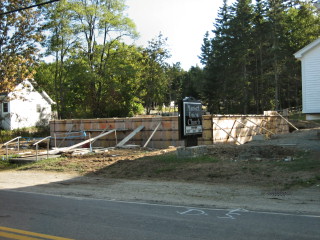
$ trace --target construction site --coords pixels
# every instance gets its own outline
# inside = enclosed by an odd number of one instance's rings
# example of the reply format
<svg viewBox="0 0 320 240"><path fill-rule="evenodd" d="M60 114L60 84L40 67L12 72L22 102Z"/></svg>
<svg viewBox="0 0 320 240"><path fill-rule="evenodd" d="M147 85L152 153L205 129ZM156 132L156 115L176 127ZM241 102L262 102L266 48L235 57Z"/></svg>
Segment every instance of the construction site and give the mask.
<svg viewBox="0 0 320 240"><path fill-rule="evenodd" d="M171 147L179 147L184 146L184 141L179 138L178 117L159 117L149 116L147 117L121 118L101 119L85 119L55 120L50 122L50 136L45 137L36 141L23 142L21 137L17 137L3 144L3 149L6 149L5 156L14 155L13 159L35 160L56 157L66 153L74 155L82 155L90 153L102 153L112 148L139 148L164 149ZM202 120L203 133L202 137L198 139L198 145L229 144L241 145L256 139L264 140L276 135L289 133L289 129L293 127L297 130L297 128L281 115L276 112L269 111L261 115L203 115Z"/></svg>
<svg viewBox="0 0 320 240"><path fill-rule="evenodd" d="M184 141L179 139L177 117L157 117L69 120L58 120L50 122L51 135L45 138L25 141L23 137L14 139L2 146L2 160L11 164L3 164L1 174L2 187L8 189L20 188L28 191L82 197L88 196L101 199L115 199L129 201L157 201L173 204L202 204L208 206L216 204L222 207L230 207L230 202L237 206L262 209L274 209L290 211L319 211L320 163L320 123L311 121L300 121L290 122L282 116L270 112L263 115L239 115L227 116L207 115L203 116L203 136L199 138L198 155L178 157L177 153L184 148Z"/></svg>

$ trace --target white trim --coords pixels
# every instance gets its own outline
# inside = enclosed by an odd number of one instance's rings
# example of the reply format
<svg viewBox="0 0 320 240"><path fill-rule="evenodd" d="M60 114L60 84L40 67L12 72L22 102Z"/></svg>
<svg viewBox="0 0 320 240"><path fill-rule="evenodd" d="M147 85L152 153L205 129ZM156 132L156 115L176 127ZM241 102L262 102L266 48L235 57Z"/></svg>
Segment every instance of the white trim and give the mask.
<svg viewBox="0 0 320 240"><path fill-rule="evenodd" d="M320 44L320 38L312 42L294 54L295 58L299 59L300 61L301 59L305 53L309 52L311 50L319 44Z"/></svg>

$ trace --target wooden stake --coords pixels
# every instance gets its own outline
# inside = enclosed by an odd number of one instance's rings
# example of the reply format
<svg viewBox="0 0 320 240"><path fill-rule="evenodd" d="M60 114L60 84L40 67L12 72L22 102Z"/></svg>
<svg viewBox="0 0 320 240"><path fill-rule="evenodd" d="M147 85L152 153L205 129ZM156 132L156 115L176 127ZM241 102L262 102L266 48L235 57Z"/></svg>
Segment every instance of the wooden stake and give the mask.
<svg viewBox="0 0 320 240"><path fill-rule="evenodd" d="M231 136L232 132L233 129L236 122L236 119L233 123L232 127L228 135ZM229 139L228 137L225 142L228 142L228 138Z"/></svg>
<svg viewBox="0 0 320 240"><path fill-rule="evenodd" d="M274 133L267 129L261 126L260 126L249 119L247 117L246 120L250 121L252 123L260 128L261 128L270 133L274 135Z"/></svg>
<svg viewBox="0 0 320 240"><path fill-rule="evenodd" d="M226 131L215 122L212 122L215 124L223 131L230 137L234 140L240 145L242 145L242 143L240 143L237 139L232 136Z"/></svg>
<svg viewBox="0 0 320 240"><path fill-rule="evenodd" d="M127 136L120 142L116 145L116 147L120 147L122 146L127 142L133 137L140 131L144 128L144 126L140 126L137 128Z"/></svg>
<svg viewBox="0 0 320 240"><path fill-rule="evenodd" d="M117 130L113 129L105 133L99 135L90 139L88 139L84 141L69 147L57 149L56 150L52 150L51 149L50 154L56 154L60 152L66 152L73 149L81 146L92 141L107 135L114 132L115 131Z"/></svg>
<svg viewBox="0 0 320 240"><path fill-rule="evenodd" d="M238 122L243 125L243 126L252 130L255 132L259 132L256 130L252 127L250 127L238 120L235 120Z"/></svg>
<svg viewBox="0 0 320 240"><path fill-rule="evenodd" d="M161 124L161 123L160 121L150 136L146 142L143 147L146 147L154 135L157 130Z"/></svg>
<svg viewBox="0 0 320 240"><path fill-rule="evenodd" d="M283 119L290 125L297 130L300 130L296 127L290 122L280 114L277 112L278 115Z"/></svg>

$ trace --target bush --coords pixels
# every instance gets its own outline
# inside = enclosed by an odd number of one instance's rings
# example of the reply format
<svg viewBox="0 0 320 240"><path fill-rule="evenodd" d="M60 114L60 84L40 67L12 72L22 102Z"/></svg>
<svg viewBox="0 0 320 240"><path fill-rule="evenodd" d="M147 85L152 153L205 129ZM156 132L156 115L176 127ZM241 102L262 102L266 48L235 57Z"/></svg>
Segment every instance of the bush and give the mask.
<svg viewBox="0 0 320 240"><path fill-rule="evenodd" d="M4 143L14 138L19 136L26 137L32 137L36 138L45 137L50 135L50 131L49 127L45 127L41 126L42 127L36 127L26 128L11 130L0 130L0 142L3 143Z"/></svg>

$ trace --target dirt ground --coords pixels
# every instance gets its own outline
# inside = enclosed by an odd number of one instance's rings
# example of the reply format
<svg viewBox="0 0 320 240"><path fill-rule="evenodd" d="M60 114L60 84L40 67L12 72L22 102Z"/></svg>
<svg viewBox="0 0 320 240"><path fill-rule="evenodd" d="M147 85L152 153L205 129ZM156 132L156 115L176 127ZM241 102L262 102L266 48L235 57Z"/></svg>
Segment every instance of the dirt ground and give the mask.
<svg viewBox="0 0 320 240"><path fill-rule="evenodd" d="M48 166L47 171L43 171L43 166L33 165L22 170L0 171L0 189L6 189L78 197L86 197L110 200L162 203L180 205L228 208L243 208L251 210L294 212L320 214L320 128L313 128L296 131L289 134L274 136L270 139L262 141L254 141L240 146L223 144L208 146L206 155L200 159L180 159L176 157L176 148L170 148L161 150L145 149L110 149L105 153L81 156L70 156L63 160Z"/></svg>

